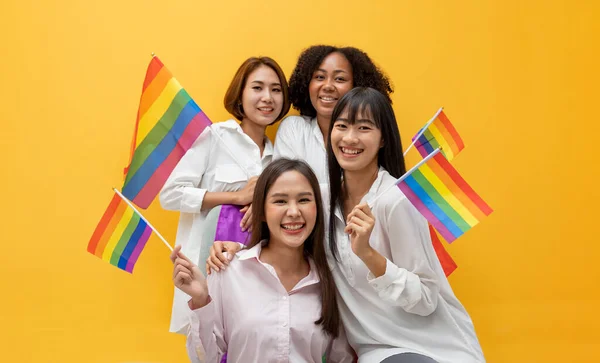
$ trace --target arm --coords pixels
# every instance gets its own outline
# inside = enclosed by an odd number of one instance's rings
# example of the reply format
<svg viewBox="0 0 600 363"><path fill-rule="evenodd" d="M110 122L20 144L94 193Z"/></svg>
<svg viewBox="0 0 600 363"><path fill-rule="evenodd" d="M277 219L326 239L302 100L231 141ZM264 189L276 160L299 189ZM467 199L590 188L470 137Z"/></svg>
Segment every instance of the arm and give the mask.
<svg viewBox="0 0 600 363"><path fill-rule="evenodd" d="M199 335L205 354L206 362L218 363L226 350L227 345L223 337L221 286L219 282L214 280L221 277L213 276L210 282L206 280L197 266L181 253L181 246L176 246L170 257L174 264L173 279L175 286L192 297L188 304L196 318L191 320L191 324L190 329L195 330Z"/></svg>
<svg viewBox="0 0 600 363"><path fill-rule="evenodd" d="M385 273L378 277L371 273L367 278L372 287L377 291L380 298L392 305L400 307L407 312L422 316L426 316L436 311L440 288L437 280L437 276L430 266L428 257L425 249L431 242L426 220L418 212L406 198L401 198L391 207L384 224L384 235L380 237L388 240L392 256L392 261L386 259Z"/></svg>
<svg viewBox="0 0 600 363"><path fill-rule="evenodd" d="M211 133L215 131L208 126L182 158L169 177L159 195L160 204L164 209L196 214L202 210L208 210L223 204L245 205L250 203L256 181L251 179L242 190L234 192L211 192L206 189L199 188L203 176L207 169L211 154L213 139Z"/></svg>
<svg viewBox="0 0 600 363"><path fill-rule="evenodd" d="M431 243L426 221L410 203L406 198L401 198L394 203L387 215L387 219L379 222L383 225L383 233L378 237L385 239L390 246L393 262L387 259L377 251L371 247L369 240L376 220L367 204L361 204L355 207L348 216L347 225L345 230L350 236L353 251L365 264L370 271L367 276L367 280L376 291L381 299L394 306L398 306L407 312L423 316L431 314L437 307L439 292L435 272L430 268L424 246Z"/></svg>
<svg viewBox="0 0 600 363"><path fill-rule="evenodd" d="M207 168L210 157L210 151L213 143L211 134L213 131L211 127L207 127L181 159L171 174L160 192L159 197L161 205L164 209L190 213L196 213L200 212L207 190L198 187Z"/></svg>
<svg viewBox="0 0 600 363"><path fill-rule="evenodd" d="M273 160L285 157L285 158L296 159L302 159L296 152L299 148L295 147L300 139L299 133L294 124L297 120L293 118L295 116L291 116L286 118L281 122L276 135L274 147ZM301 121L305 122L303 119Z"/></svg>

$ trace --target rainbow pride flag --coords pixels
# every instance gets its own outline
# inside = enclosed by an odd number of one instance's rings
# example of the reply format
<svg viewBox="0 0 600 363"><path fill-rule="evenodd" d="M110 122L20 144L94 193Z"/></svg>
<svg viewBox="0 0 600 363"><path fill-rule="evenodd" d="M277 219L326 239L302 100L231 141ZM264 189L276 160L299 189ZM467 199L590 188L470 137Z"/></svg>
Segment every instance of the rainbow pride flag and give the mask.
<svg viewBox="0 0 600 363"><path fill-rule="evenodd" d="M426 124L413 139L415 142L415 146L421 155L425 157L438 148L441 148L444 155L449 161L458 155L459 152L464 149L464 144L462 139L450 121L441 108L433 119Z"/></svg>
<svg viewBox="0 0 600 363"><path fill-rule="evenodd" d="M442 267L446 277L450 276L450 274L456 270L457 266L456 262L452 258L445 248L442 242L443 238L438 234L433 226L429 223L429 229L432 242L434 249Z"/></svg>
<svg viewBox="0 0 600 363"><path fill-rule="evenodd" d="M109 263L127 272L132 273L135 264L152 232L152 230L142 218L136 213L115 193L109 205L94 232L89 242L87 250L91 253Z"/></svg>
<svg viewBox="0 0 600 363"><path fill-rule="evenodd" d="M209 119L158 58L154 56L149 64L143 86L131 149L131 153L129 166L125 170L126 174L122 192L126 197L140 207L146 209L154 199L179 161L206 127L212 124Z"/></svg>
<svg viewBox="0 0 600 363"><path fill-rule="evenodd" d="M420 212L435 228L448 243L452 242L478 223L493 211L467 183L440 152L436 150L430 158L420 166L412 171L409 175L405 175L398 185L400 189Z"/></svg>

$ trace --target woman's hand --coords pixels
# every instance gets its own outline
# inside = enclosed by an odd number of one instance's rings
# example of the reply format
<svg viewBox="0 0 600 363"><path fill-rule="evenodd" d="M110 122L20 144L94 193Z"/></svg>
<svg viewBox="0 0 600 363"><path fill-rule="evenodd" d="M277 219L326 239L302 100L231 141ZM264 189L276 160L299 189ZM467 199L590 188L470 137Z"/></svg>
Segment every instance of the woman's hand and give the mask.
<svg viewBox="0 0 600 363"><path fill-rule="evenodd" d="M247 205L251 204L253 199L254 191L258 177L256 176L250 178L244 188L236 192L237 194L237 205Z"/></svg>
<svg viewBox="0 0 600 363"><path fill-rule="evenodd" d="M351 245L353 251L358 257L362 259L373 251L371 245L370 247L369 239L375 223L375 218L371 212L370 207L365 203L355 206L353 209L347 216L345 232L350 235Z"/></svg>
<svg viewBox="0 0 600 363"><path fill-rule="evenodd" d="M186 257L181 251L181 246L176 246L170 257L174 265L173 274L173 279L174 285L182 291L191 296L193 308L200 308L208 304L209 300L208 286L206 281L199 268Z"/></svg>
<svg viewBox="0 0 600 363"><path fill-rule="evenodd" d="M240 223L240 226L243 232L247 230L252 233L252 215L253 217L252 210L252 206L251 204L244 207L240 210L241 213L245 213Z"/></svg>
<svg viewBox="0 0 600 363"><path fill-rule="evenodd" d="M215 241L210 249L210 254L206 262L206 267L207 275L211 274L211 268L218 272L222 269L224 270L236 253L242 249L242 245L236 242L229 242ZM229 256L227 256L222 252L227 252Z"/></svg>

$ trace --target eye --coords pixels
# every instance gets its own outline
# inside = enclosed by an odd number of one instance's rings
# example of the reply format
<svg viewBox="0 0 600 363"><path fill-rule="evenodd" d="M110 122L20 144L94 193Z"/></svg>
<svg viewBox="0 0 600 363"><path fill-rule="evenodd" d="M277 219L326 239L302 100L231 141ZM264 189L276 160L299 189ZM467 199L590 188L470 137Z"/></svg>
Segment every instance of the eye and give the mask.
<svg viewBox="0 0 600 363"><path fill-rule="evenodd" d="M346 82L347 80L343 77L336 77L336 81L341 82Z"/></svg>
<svg viewBox="0 0 600 363"><path fill-rule="evenodd" d="M253 86L252 89L258 91L262 90L262 87L258 86Z"/></svg>
<svg viewBox="0 0 600 363"><path fill-rule="evenodd" d="M274 204L282 205L286 203L286 201L282 199L276 199L278 200L274 200L273 203Z"/></svg>
<svg viewBox="0 0 600 363"><path fill-rule="evenodd" d="M324 75L320 74L317 74L313 77L318 80L323 80L325 78Z"/></svg>
<svg viewBox="0 0 600 363"><path fill-rule="evenodd" d="M338 129L343 130L347 128L347 125L344 123L340 122L336 122L334 125L334 128Z"/></svg>
<svg viewBox="0 0 600 363"><path fill-rule="evenodd" d="M280 92L283 91L279 88L275 88L274 87L273 92Z"/></svg>
<svg viewBox="0 0 600 363"><path fill-rule="evenodd" d="M312 201L310 198L303 198L299 200L299 202L304 204L309 203Z"/></svg>
<svg viewBox="0 0 600 363"><path fill-rule="evenodd" d="M363 126L359 126L359 130L363 131L367 131L372 130L372 127L371 126L361 125Z"/></svg>

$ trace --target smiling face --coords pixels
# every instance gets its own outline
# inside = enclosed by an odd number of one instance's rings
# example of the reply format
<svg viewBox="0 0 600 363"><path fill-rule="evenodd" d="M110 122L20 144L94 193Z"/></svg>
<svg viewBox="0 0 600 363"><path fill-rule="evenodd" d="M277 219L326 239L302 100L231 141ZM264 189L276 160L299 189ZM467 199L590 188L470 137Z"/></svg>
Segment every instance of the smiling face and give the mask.
<svg viewBox="0 0 600 363"><path fill-rule="evenodd" d="M272 185L266 196L264 207L265 218L270 232L270 239L269 244L282 245L292 248L302 248L305 241L311 234L315 226L317 215L317 207L314 192L307 178L297 171L293 170L282 173Z"/></svg>
<svg viewBox="0 0 600 363"><path fill-rule="evenodd" d="M341 168L345 171L366 171L371 172L378 167L378 155L379 151L382 146L382 135L381 131L377 126L367 107L358 110L353 120L349 120L349 113L347 109L341 112L339 116L334 122L331 132L331 146L334 154Z"/></svg>
<svg viewBox="0 0 600 363"><path fill-rule="evenodd" d="M275 71L272 68L262 65L248 75L241 99L244 115L242 122L249 121L262 126L267 126L275 122L277 118L280 114L283 106L283 100L282 85Z"/></svg>
<svg viewBox="0 0 600 363"><path fill-rule="evenodd" d="M343 54L337 52L333 52L326 57L313 74L312 78L309 84L309 93L311 102L316 111L317 118L329 119L336 104L341 97L353 88L353 79L352 66Z"/></svg>

